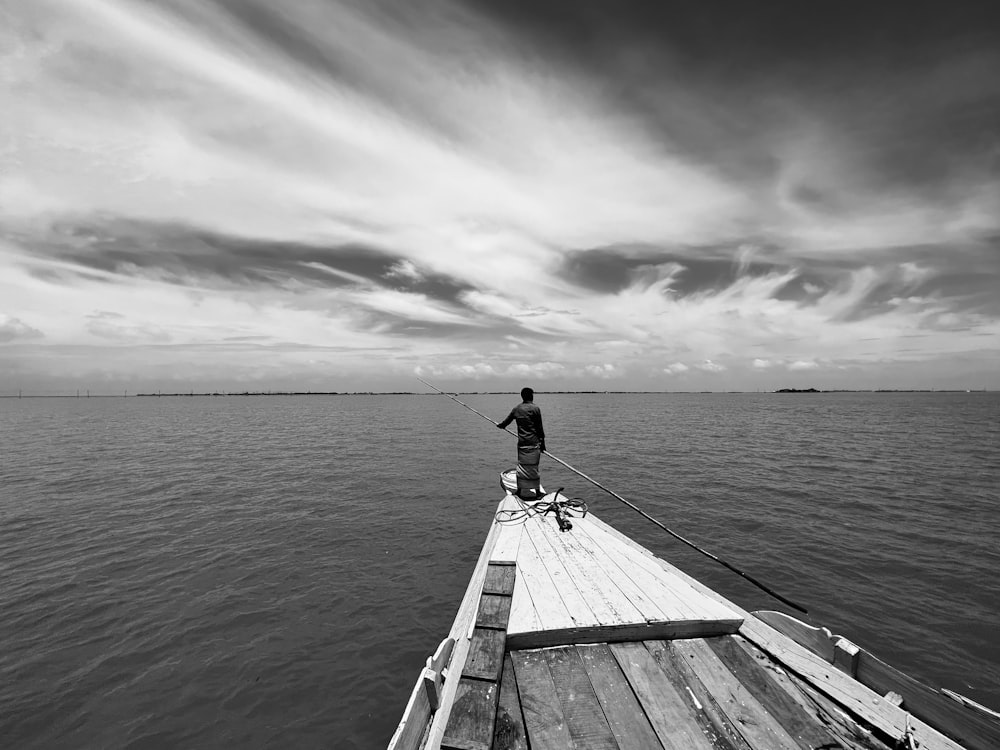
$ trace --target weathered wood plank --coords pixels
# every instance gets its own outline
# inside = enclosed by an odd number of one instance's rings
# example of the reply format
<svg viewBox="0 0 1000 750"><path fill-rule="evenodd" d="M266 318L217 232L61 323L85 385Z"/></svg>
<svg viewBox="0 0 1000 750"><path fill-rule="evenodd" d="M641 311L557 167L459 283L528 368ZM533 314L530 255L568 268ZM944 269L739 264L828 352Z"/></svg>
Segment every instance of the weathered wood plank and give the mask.
<svg viewBox="0 0 1000 750"><path fill-rule="evenodd" d="M467 659L462 672L463 677L470 677L497 682L500 678L505 644L505 631L478 627L474 629Z"/></svg>
<svg viewBox="0 0 1000 750"><path fill-rule="evenodd" d="M498 692L497 684L463 677L459 682L454 703L442 742L440 747L456 750L489 750L492 742Z"/></svg>
<svg viewBox="0 0 1000 750"><path fill-rule="evenodd" d="M682 697L689 697L693 715L716 750L753 750L720 706L712 694L697 676L694 671L677 652L672 641L646 641L645 645L664 673Z"/></svg>
<svg viewBox="0 0 1000 750"><path fill-rule="evenodd" d="M508 622L512 600L510 596L491 594L483 594L481 598L476 623L476 627L486 627L506 630Z"/></svg>
<svg viewBox="0 0 1000 750"><path fill-rule="evenodd" d="M676 589L676 583L656 562L648 551L640 551L623 543L617 536L608 532L606 527L599 523L597 519L588 516L583 524L578 524L578 533L587 536L600 551L601 556L618 568L641 589L645 590L651 598L655 598L656 607L663 613L661 619L696 619L695 609Z"/></svg>
<svg viewBox="0 0 1000 750"><path fill-rule="evenodd" d="M471 641L468 636L469 628L474 622L489 560L500 526L494 522L491 526L470 580L449 635L456 640L448 670L454 675L460 674L464 666ZM450 712L460 679L449 679L444 682L441 693L441 708L432 715L426 742L426 747L435 747L440 744L449 718Z"/></svg>
<svg viewBox="0 0 1000 750"><path fill-rule="evenodd" d="M511 656L507 654L504 659L504 663L498 703L496 715L492 750L528 750L527 738L518 689Z"/></svg>
<svg viewBox="0 0 1000 750"><path fill-rule="evenodd" d="M964 750L961 745L910 713L884 700L881 695L837 669L831 664L757 618L751 616L746 618L739 633L849 710L860 716L891 737L903 737L908 724L914 730L923 750Z"/></svg>
<svg viewBox="0 0 1000 750"><path fill-rule="evenodd" d="M666 750L713 750L712 745L692 715L687 702L677 692L643 644L633 642L612 644L610 648L635 693L659 740Z"/></svg>
<svg viewBox="0 0 1000 750"><path fill-rule="evenodd" d="M573 646L544 651L567 724L577 750L620 750L609 726L577 650Z"/></svg>
<svg viewBox="0 0 1000 750"><path fill-rule="evenodd" d="M712 618L731 619L735 616L732 610L721 605L719 601L703 596L648 551L629 540L629 545L617 535L609 532L609 527L598 519L589 517L580 526L580 533L590 535L610 559L616 562L641 587L652 587L659 607L669 619L707 619Z"/></svg>
<svg viewBox="0 0 1000 750"><path fill-rule="evenodd" d="M645 621L647 617L624 594L615 581L598 562L594 554L583 545L584 540L592 547L592 539L575 531L560 532L553 523L543 524L542 532L552 545L575 585L593 612L599 624L625 624Z"/></svg>
<svg viewBox="0 0 1000 750"><path fill-rule="evenodd" d="M877 693L837 670L818 656L681 570L654 555L636 542L594 516L588 516L586 520L606 531L688 584L704 597L714 600L745 619L739 633L788 668L798 673L809 683L889 736L900 737L906 730L907 722L915 731L922 744L920 750L963 750L960 745L922 720L897 707L890 705Z"/></svg>
<svg viewBox="0 0 1000 750"><path fill-rule="evenodd" d="M621 750L663 750L663 746L656 737L655 733L620 667L606 644L576 647L609 726L615 737Z"/></svg>
<svg viewBox="0 0 1000 750"><path fill-rule="evenodd" d="M899 693L904 701L902 708L920 716L922 720L956 740L971 750L995 750L1000 747L1000 721L955 702L950 698L892 667L865 650L859 649L857 665L857 679L878 693L884 695L891 691Z"/></svg>
<svg viewBox="0 0 1000 750"><path fill-rule="evenodd" d="M532 632L541 630L542 626L537 614L534 603L526 582L523 570L519 568L516 576L507 628L508 632Z"/></svg>
<svg viewBox="0 0 1000 750"><path fill-rule="evenodd" d="M847 750L890 750L889 746L881 742L867 727L863 727L859 722L832 699L802 679L787 671L766 653L744 638L738 635L732 637L734 643L744 650L760 667L765 670L780 688L808 714L814 716Z"/></svg>
<svg viewBox="0 0 1000 750"><path fill-rule="evenodd" d="M801 621L794 617L778 611L763 610L751 613L757 617L830 663L834 661L834 637L829 629L815 627Z"/></svg>
<svg viewBox="0 0 1000 750"><path fill-rule="evenodd" d="M553 520L535 517L527 524L525 541L530 540L547 572L553 582L575 625L596 624L599 620L591 608L590 604L577 587L566 565L544 531L547 524L554 524Z"/></svg>
<svg viewBox="0 0 1000 750"><path fill-rule="evenodd" d="M576 624L563 600L559 590L551 578L550 573L541 559L529 534L525 533L522 538L519 552L518 577L523 580L530 594L542 630L572 627ZM508 636L516 631L508 624Z"/></svg>
<svg viewBox="0 0 1000 750"><path fill-rule="evenodd" d="M388 750L417 750L420 746L421 740L427 729L427 725L432 713L430 703L423 684L423 675L421 674L411 694L403 713L403 717L388 745Z"/></svg>
<svg viewBox="0 0 1000 750"><path fill-rule="evenodd" d="M544 653L540 651L516 651L511 654L525 722L530 740L531 750L565 750L572 747L572 738L562 712L561 704L556 694L556 688Z"/></svg>
<svg viewBox="0 0 1000 750"><path fill-rule="evenodd" d="M694 671L747 742L756 750L798 750L798 744L747 689L701 638L673 642L674 649Z"/></svg>
<svg viewBox="0 0 1000 750"><path fill-rule="evenodd" d="M625 548L616 540L606 535L591 532L595 527L591 524L578 524L574 529L581 544L592 557L595 563L623 594L642 614L647 621L659 621L675 619L684 614L681 619L692 619L694 610L677 601L677 606L670 605L675 596L662 582L658 576L646 569L644 560L637 562L635 553ZM662 568L658 572L662 577Z"/></svg>
<svg viewBox="0 0 1000 750"><path fill-rule="evenodd" d="M491 562L516 562L521 537L524 527L524 523L517 523L515 524L502 524L498 538L491 556Z"/></svg>
<svg viewBox="0 0 1000 750"><path fill-rule="evenodd" d="M770 675L736 643L732 636L717 638L709 638L704 641L742 684L804 750L825 746L833 742L834 738L819 723L815 715L808 713L782 689Z"/></svg>
<svg viewBox="0 0 1000 750"><path fill-rule="evenodd" d="M708 689L732 723L755 750L799 750L796 742L706 644L702 638L682 641L675 641L673 645L677 652L691 667L701 681Z"/></svg>
<svg viewBox="0 0 1000 750"><path fill-rule="evenodd" d="M596 625L590 626L546 629L538 631L516 632L511 629L507 635L508 648L522 650L576 644L584 644L703 637L736 633L742 621L736 620L714 620L652 622L622 625Z"/></svg>
<svg viewBox="0 0 1000 750"><path fill-rule="evenodd" d="M510 596L513 591L515 576L515 566L508 563L500 563L490 562L488 566L483 587L483 594L496 594Z"/></svg>

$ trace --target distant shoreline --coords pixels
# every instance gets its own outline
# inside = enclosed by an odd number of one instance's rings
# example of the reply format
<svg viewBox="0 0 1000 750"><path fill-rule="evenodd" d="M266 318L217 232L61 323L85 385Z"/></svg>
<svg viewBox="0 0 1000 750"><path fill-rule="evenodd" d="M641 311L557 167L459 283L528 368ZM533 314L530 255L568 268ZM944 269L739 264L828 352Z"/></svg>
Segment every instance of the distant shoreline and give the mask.
<svg viewBox="0 0 1000 750"><path fill-rule="evenodd" d="M218 397L267 397L312 396L437 396L442 394L435 393L404 391L354 391L350 392L322 391L224 391L214 392L107 394L0 394L0 399L43 398L163 398ZM771 391L621 391L613 390L535 391L536 395L689 395L694 394L739 395L743 394L764 395L846 393L984 393L997 392L985 388L980 389L803 389L784 388ZM450 391L462 395L516 395L515 391Z"/></svg>

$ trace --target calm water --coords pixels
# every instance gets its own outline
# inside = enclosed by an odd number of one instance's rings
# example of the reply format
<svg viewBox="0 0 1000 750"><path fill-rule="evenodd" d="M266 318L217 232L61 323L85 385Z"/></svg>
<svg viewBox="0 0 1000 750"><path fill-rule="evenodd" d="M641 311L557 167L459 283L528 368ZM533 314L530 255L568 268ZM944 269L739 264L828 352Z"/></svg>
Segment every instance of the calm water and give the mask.
<svg viewBox="0 0 1000 750"><path fill-rule="evenodd" d="M442 396L250 398L2 399L0 415L0 746L21 748L170 747L378 748L387 744L422 663L449 629L500 494L496 474L511 464L514 440ZM843 633L914 676L1000 708L1000 517L1000 394L668 395L540 395L551 452L609 485L677 531L810 609L810 621ZM601 517L750 609L781 607L734 575L686 548L558 465L543 459L543 481L586 500ZM518 400L512 396L467 396L468 403L499 419Z"/></svg>

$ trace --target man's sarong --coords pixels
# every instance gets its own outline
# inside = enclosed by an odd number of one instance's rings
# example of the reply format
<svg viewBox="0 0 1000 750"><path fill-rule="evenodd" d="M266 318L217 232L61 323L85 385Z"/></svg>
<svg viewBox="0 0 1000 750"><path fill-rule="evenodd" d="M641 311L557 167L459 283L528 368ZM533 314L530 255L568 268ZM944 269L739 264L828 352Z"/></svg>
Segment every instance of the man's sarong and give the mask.
<svg viewBox="0 0 1000 750"><path fill-rule="evenodd" d="M529 497L533 495L540 495L540 483L539 466L541 450L539 445L517 446L517 460L516 475L518 495Z"/></svg>

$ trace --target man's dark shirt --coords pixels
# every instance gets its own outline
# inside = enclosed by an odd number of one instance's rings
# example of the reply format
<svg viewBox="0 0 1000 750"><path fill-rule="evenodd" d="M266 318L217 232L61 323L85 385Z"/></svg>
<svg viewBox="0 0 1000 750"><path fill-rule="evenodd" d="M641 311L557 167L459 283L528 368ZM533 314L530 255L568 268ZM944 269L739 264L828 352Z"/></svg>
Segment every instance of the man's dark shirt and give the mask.
<svg viewBox="0 0 1000 750"><path fill-rule="evenodd" d="M531 402L523 402L513 408L509 415L498 426L505 429L512 421L516 420L518 431L518 446L539 445L544 445L545 438L540 408Z"/></svg>

